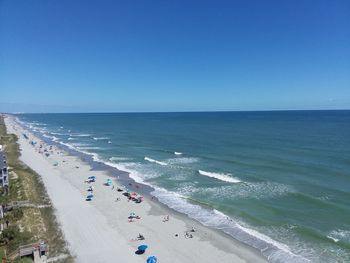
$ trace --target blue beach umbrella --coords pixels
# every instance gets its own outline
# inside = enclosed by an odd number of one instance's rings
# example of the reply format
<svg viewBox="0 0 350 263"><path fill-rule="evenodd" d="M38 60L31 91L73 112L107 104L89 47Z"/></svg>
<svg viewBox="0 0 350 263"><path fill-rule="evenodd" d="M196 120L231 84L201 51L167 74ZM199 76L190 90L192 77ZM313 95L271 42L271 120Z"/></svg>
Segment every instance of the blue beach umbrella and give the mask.
<svg viewBox="0 0 350 263"><path fill-rule="evenodd" d="M86 197L88 198L93 198L93 195L91 194Z"/></svg>
<svg viewBox="0 0 350 263"><path fill-rule="evenodd" d="M89 176L88 179L96 179L96 176Z"/></svg>
<svg viewBox="0 0 350 263"><path fill-rule="evenodd" d="M157 263L157 258L155 256L151 256L147 259L147 263Z"/></svg>
<svg viewBox="0 0 350 263"><path fill-rule="evenodd" d="M139 251L144 251L149 247L146 245L140 245L138 248Z"/></svg>

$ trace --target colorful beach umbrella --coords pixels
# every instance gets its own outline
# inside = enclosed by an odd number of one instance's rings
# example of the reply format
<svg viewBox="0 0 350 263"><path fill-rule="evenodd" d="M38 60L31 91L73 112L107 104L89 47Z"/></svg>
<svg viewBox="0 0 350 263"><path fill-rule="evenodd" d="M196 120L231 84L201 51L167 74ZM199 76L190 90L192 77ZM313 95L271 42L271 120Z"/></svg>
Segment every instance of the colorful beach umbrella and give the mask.
<svg viewBox="0 0 350 263"><path fill-rule="evenodd" d="M140 245L138 248L139 251L144 251L149 247L146 245Z"/></svg>
<svg viewBox="0 0 350 263"><path fill-rule="evenodd" d="M157 263L157 258L155 256L151 256L147 259L147 263Z"/></svg>

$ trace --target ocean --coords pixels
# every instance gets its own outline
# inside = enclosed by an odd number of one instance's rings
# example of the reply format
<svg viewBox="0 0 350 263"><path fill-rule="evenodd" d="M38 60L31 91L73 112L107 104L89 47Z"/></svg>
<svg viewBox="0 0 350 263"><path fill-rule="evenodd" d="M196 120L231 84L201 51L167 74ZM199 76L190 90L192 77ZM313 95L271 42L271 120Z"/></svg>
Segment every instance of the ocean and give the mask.
<svg viewBox="0 0 350 263"><path fill-rule="evenodd" d="M137 182L151 186L153 195L166 205L199 221L206 226L218 229L259 250L272 262L350 262L350 111L282 111L260 112L212 112L190 113L117 113L75 114L21 114L16 116L25 126L45 139L93 157L94 161L103 163L127 172Z"/></svg>

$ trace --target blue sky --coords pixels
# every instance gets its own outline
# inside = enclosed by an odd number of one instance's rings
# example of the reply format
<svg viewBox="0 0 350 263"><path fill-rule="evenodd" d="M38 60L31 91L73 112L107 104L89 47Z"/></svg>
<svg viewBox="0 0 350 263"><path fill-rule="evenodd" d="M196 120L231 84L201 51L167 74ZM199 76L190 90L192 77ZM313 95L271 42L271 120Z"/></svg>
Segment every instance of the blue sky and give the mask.
<svg viewBox="0 0 350 263"><path fill-rule="evenodd" d="M0 111L53 112L118 111L184 111L239 110L318 109L350 109L350 1L297 0L285 1L202 1L167 1L137 0L133 1L27 0L1 0L0 8Z"/></svg>

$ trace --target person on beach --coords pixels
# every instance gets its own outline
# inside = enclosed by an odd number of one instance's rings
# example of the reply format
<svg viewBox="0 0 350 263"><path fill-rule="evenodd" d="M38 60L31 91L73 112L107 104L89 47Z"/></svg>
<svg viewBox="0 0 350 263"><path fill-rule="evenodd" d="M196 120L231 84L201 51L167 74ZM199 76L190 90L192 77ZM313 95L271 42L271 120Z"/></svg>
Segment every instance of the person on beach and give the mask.
<svg viewBox="0 0 350 263"><path fill-rule="evenodd" d="M192 237L194 236L186 231L185 236L185 238L194 238Z"/></svg>

